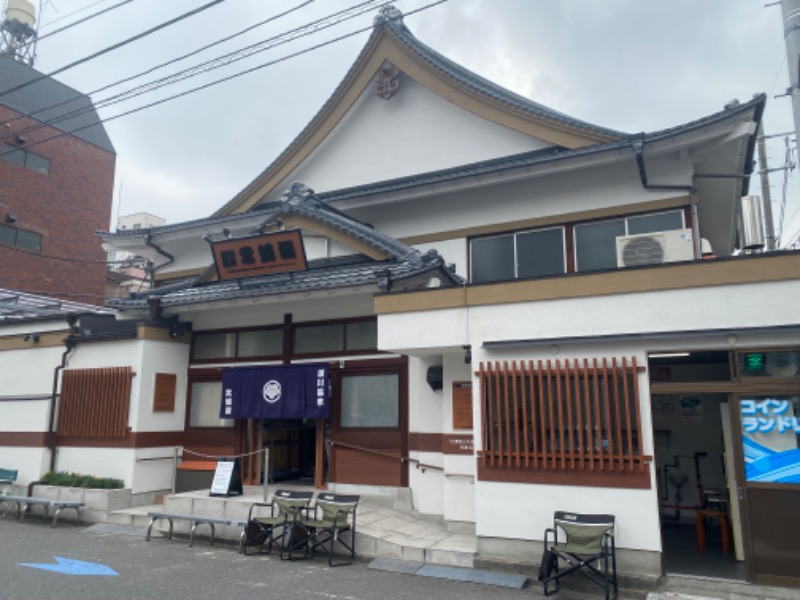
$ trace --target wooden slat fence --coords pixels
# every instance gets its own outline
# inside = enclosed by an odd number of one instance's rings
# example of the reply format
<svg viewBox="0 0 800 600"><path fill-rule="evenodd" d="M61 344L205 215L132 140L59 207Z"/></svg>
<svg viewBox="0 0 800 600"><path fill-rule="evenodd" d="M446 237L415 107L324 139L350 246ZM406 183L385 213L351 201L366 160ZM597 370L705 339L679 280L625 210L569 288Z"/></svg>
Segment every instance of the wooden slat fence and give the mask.
<svg viewBox="0 0 800 600"><path fill-rule="evenodd" d="M112 367L104 368L64 370L56 433L63 437L113 438L118 438L127 436L130 397L133 372L131 367Z"/></svg>
<svg viewBox="0 0 800 600"><path fill-rule="evenodd" d="M642 447L636 358L588 359L480 363L478 374L481 386L483 429L482 463L491 467L521 467L542 470L577 471L645 471L650 457L643 454Z"/></svg>

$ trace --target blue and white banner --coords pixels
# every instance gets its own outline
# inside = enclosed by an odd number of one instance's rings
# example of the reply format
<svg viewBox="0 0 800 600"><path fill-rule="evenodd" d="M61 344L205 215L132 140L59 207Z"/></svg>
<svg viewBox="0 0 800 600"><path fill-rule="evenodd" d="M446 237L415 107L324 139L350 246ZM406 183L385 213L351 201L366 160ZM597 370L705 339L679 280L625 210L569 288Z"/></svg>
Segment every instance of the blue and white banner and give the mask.
<svg viewBox="0 0 800 600"><path fill-rule="evenodd" d="M328 368L327 364L305 364L262 367L232 368L223 370L220 418L289 419L312 418L327 418L330 410Z"/></svg>
<svg viewBox="0 0 800 600"><path fill-rule="evenodd" d="M764 398L759 400L753 399L742 399L741 404L745 472L747 481L800 484L800 449L797 444L800 437L800 419L795 414L794 403L786 398Z"/></svg>

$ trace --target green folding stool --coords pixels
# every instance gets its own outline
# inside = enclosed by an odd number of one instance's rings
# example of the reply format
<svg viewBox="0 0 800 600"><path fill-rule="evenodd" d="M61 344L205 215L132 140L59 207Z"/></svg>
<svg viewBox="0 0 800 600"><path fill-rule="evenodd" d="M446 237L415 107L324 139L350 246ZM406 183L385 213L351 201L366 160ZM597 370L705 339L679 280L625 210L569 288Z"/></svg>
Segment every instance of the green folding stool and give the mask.
<svg viewBox="0 0 800 600"><path fill-rule="evenodd" d="M315 492L297 491L280 489L275 492L271 501L267 503L255 503L251 505L248 515L248 519L241 539L241 550L243 554L247 555L247 548L251 546L258 546L258 552L262 553L266 545L266 553L270 553L274 544L280 544L282 560L285 552L289 545L289 539L298 521L302 516L303 512L307 510Z"/></svg>

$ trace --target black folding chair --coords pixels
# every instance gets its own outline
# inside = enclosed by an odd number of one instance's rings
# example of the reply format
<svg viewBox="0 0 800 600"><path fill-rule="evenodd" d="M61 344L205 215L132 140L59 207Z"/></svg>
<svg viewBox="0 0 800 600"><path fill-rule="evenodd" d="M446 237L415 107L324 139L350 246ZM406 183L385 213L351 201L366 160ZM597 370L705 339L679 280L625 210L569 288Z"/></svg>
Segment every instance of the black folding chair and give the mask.
<svg viewBox="0 0 800 600"><path fill-rule="evenodd" d="M291 534L294 525L308 508L315 492L297 491L278 489L274 494L271 501L267 503L254 503L250 507L241 545L242 553L246 555L248 546L258 546L258 552L263 553L265 545L267 554L271 552L273 544L280 544L282 560L284 556L284 550L289 546L287 538Z"/></svg>
<svg viewBox="0 0 800 600"><path fill-rule="evenodd" d="M615 519L614 515L598 514L579 514L558 511L554 515L554 526L545 530L544 552L538 579L543 583L545 596L559 591L561 578L579 572L604 589L606 600L609 600L611 588L616 599L618 592L614 536ZM555 586L550 589L551 581Z"/></svg>
<svg viewBox="0 0 800 600"><path fill-rule="evenodd" d="M356 520L356 511L360 496L356 495L328 494L318 494L313 514L309 510L309 517L297 520L296 529L307 531L307 538L299 532L294 536L295 540L290 544L288 552L290 561L295 558L293 553L297 550L303 549L302 559L312 556L316 548L321 548L327 553L328 563L330 567L352 564L355 558ZM344 549L349 558L349 561L334 563L334 551L337 543Z"/></svg>

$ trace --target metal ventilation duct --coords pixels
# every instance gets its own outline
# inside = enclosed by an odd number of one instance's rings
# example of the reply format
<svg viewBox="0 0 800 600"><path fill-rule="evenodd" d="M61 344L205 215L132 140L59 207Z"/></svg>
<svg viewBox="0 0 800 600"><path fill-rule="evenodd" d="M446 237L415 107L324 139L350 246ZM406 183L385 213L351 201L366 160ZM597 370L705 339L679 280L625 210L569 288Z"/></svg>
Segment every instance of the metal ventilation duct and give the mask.
<svg viewBox="0 0 800 600"><path fill-rule="evenodd" d="M742 247L746 250L759 250L763 249L765 245L763 209L760 196L745 196L741 198L743 241Z"/></svg>

